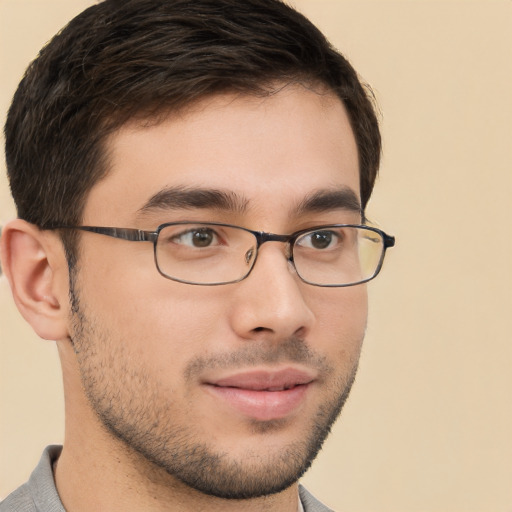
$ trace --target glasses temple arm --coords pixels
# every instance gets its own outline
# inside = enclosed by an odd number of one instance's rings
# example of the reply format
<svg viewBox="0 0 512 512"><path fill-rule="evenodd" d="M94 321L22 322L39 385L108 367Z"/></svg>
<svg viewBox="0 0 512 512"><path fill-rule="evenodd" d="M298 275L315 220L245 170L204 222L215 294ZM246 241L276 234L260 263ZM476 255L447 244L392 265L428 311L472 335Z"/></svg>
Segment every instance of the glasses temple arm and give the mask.
<svg viewBox="0 0 512 512"><path fill-rule="evenodd" d="M52 229L73 229L100 234L128 241L147 241L154 242L158 236L158 232L151 231L147 231L131 228L104 227L90 226L61 226Z"/></svg>

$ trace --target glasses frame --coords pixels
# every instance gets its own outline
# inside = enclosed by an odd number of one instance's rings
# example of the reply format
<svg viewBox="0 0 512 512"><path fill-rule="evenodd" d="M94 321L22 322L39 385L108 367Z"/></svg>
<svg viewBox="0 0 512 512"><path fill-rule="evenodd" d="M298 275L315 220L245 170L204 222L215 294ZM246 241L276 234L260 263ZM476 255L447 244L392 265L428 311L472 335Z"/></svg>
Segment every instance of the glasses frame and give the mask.
<svg viewBox="0 0 512 512"><path fill-rule="evenodd" d="M312 286L337 288L353 286L365 283L375 278L381 270L387 249L395 246L395 237L388 234L377 228L365 225L355 224L332 224L315 226L297 231L287 235L274 234L268 232L251 230L240 226L216 222L179 221L160 224L155 231L150 231L133 228L104 227L96 226L56 226L45 229L72 229L104 235L123 240L137 242L152 242L155 264L158 271L162 276L168 279L186 284L202 286L214 286L237 283L247 278L256 264L260 246L267 242L281 242L287 244L287 259L292 265L301 281ZM235 280L215 283L200 283L187 281L170 276L162 271L159 265L157 255L157 244L160 233L163 229L169 226L185 225L192 224L199 226L219 226L235 228L248 232L256 238L256 253L251 266L245 275ZM313 231L323 230L329 228L359 228L377 233L383 239L383 249L375 272L369 277L363 280L347 284L320 284L308 281L302 277L296 268L293 256L293 247L296 241L301 235Z"/></svg>

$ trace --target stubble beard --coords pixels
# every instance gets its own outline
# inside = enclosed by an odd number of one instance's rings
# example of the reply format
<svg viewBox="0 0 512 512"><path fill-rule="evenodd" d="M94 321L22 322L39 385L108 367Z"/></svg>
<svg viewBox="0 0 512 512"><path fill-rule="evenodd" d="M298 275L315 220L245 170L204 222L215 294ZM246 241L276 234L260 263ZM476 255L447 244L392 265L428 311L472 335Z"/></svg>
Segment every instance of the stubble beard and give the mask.
<svg viewBox="0 0 512 512"><path fill-rule="evenodd" d="M302 438L289 443L278 452L261 454L254 451L237 460L233 460L228 453L217 450L210 444L208 434L202 439L193 425L181 425L173 421L173 398L158 386L146 368L139 366L123 367L123 362L130 361L122 340L116 340L107 329L101 327L87 314L74 285L70 289L73 334L71 338L80 369L83 388L93 410L108 433L123 444L128 455L138 455L151 464L157 473L163 469L167 474L200 493L226 499L248 499L279 493L298 481L315 459L349 395L358 368L355 360L350 375L331 380L329 396L318 408L314 418L305 418ZM267 363L282 360L314 365L326 376L334 374L334 370L324 359L314 355L302 340L293 338L278 345L276 349L256 348L239 353L207 359L198 358L190 363L187 370L188 377L205 365L229 366L235 363ZM287 426L284 420L261 421L251 422L252 435L271 436Z"/></svg>

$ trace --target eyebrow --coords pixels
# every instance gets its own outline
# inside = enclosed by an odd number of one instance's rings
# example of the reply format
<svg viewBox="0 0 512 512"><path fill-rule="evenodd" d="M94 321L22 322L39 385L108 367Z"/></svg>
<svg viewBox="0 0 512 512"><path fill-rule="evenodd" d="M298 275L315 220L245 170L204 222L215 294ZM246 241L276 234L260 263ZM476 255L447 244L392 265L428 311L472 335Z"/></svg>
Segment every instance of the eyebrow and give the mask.
<svg viewBox="0 0 512 512"><path fill-rule="evenodd" d="M298 205L296 209L298 215L309 213L323 212L340 209L346 210L351 212L355 212L363 216L363 210L359 199L356 193L351 188L345 187L337 189L320 189L306 196Z"/></svg>
<svg viewBox="0 0 512 512"><path fill-rule="evenodd" d="M139 214L143 215L155 211L179 209L210 209L240 213L247 211L248 201L234 192L230 191L206 188L177 186L179 187L167 187L153 195L139 210Z"/></svg>
<svg viewBox="0 0 512 512"><path fill-rule="evenodd" d="M207 209L238 213L245 213L249 206L249 201L245 198L232 191L227 190L196 187L175 186L177 187L167 187L154 194L138 211L139 215L144 215L160 211L186 209ZM322 189L309 193L294 209L294 213L299 216L311 213L318 213L342 209L363 215L362 208L358 197L354 191L346 186L338 189Z"/></svg>

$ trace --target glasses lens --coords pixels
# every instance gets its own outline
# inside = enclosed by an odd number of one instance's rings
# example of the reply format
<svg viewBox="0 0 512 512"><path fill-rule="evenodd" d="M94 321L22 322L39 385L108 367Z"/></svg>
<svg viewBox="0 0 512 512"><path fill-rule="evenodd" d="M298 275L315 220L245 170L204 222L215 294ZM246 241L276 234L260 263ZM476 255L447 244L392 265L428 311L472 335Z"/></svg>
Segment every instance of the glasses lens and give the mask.
<svg viewBox="0 0 512 512"><path fill-rule="evenodd" d="M313 230L303 234L296 240L293 249L294 264L297 272L304 281L313 284L328 286L345 286L360 283L374 278L380 267L384 251L384 241L382 235L378 232L366 227L326 226L319 229Z"/></svg>
<svg viewBox="0 0 512 512"><path fill-rule="evenodd" d="M159 233L155 255L158 269L164 275L172 279L191 284L203 284L207 285L222 284L238 281L246 276L253 266L256 253L256 239L251 233L241 228L219 224L190 223L186 224L176 224L164 226Z"/></svg>

